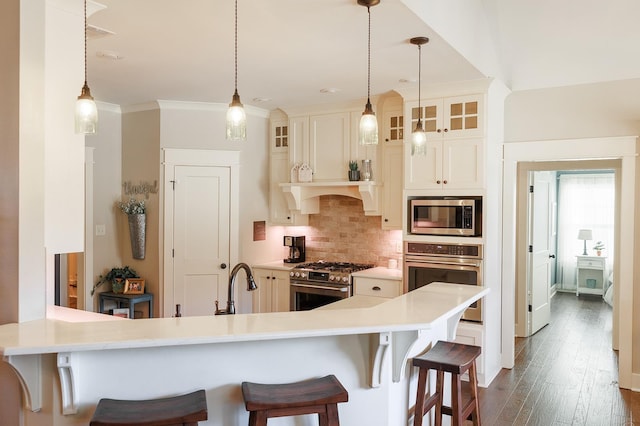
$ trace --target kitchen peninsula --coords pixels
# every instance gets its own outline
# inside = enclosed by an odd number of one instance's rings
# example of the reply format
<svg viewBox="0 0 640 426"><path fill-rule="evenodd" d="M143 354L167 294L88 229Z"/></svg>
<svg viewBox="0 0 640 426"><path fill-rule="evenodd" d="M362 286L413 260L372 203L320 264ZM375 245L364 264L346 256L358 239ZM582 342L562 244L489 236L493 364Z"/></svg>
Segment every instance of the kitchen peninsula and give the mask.
<svg viewBox="0 0 640 426"><path fill-rule="evenodd" d="M393 299L356 296L337 303L330 308L311 311L222 316L106 321L71 322L51 318L29 322L0 326L0 349L4 360L16 370L23 386L25 406L36 413L25 413L31 416L50 416L51 422L39 418L35 424L75 425L88 423L99 398L144 399L175 395L199 389L206 389L210 419L202 425L246 425L248 417L243 405L240 387L242 381L272 383L296 381L334 373L349 392L349 402L339 406L342 423L346 425L406 425L415 390L408 360L428 348L432 341L451 339L464 309L490 291L482 287L434 283Z"/></svg>

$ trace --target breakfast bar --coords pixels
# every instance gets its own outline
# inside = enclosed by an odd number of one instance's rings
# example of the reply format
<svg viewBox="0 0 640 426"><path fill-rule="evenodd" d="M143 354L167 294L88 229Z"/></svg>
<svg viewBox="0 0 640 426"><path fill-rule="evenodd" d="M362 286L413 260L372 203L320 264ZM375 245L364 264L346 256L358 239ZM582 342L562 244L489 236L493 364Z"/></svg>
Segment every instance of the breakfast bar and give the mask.
<svg viewBox="0 0 640 426"><path fill-rule="evenodd" d="M205 388L210 418L203 425L246 425L248 417L243 405L240 389L240 382L285 383L334 374L349 392L349 402L340 405L340 417L344 425L406 425L415 394L415 377L408 365L410 358L426 351L436 340L452 340L461 315L468 306L488 293L485 287L434 283L390 300L364 296L355 296L314 311L220 316L107 321L70 321L54 318L0 326L0 348L4 361L13 367L21 382L26 410L57 418L55 424L66 425L87 424L100 397L137 400L177 395ZM294 424L293 420L281 419L282 424Z"/></svg>

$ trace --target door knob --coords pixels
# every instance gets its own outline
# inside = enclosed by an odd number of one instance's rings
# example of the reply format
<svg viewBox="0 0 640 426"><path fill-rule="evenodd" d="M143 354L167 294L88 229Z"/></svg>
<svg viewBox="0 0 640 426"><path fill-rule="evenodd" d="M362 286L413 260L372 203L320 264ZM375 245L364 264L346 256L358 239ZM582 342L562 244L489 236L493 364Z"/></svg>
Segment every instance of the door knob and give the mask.
<svg viewBox="0 0 640 426"><path fill-rule="evenodd" d="M225 269L227 268L227 264L226 263L222 263L220 266L221 269Z"/></svg>
<svg viewBox="0 0 640 426"><path fill-rule="evenodd" d="M554 259L557 257L553 254L551 254L550 253L549 258Z"/></svg>

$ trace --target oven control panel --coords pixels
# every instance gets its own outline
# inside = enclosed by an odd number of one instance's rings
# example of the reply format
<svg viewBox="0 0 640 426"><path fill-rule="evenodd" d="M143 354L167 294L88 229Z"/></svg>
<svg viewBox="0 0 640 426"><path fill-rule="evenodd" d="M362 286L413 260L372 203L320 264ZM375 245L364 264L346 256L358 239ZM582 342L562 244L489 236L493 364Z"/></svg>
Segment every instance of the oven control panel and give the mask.
<svg viewBox="0 0 640 426"><path fill-rule="evenodd" d="M411 254L439 256L458 257L475 258L479 259L482 258L482 246L475 244L449 244L427 243L405 242L405 253L411 255Z"/></svg>

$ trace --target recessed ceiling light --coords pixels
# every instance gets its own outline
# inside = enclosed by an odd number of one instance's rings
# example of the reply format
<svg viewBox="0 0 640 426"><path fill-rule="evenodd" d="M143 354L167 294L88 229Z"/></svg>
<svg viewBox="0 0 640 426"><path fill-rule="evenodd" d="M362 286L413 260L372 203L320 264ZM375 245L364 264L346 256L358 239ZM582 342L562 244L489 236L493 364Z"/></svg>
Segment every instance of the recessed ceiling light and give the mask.
<svg viewBox="0 0 640 426"><path fill-rule="evenodd" d="M415 78L407 79L408 78L403 78L398 81L401 83L406 83L404 84L412 83L416 83L419 81Z"/></svg>
<svg viewBox="0 0 640 426"><path fill-rule="evenodd" d="M97 57L110 59L115 60L119 60L123 59L123 56L118 53L119 52L111 51L99 51L95 53Z"/></svg>
<svg viewBox="0 0 640 426"><path fill-rule="evenodd" d="M335 93L340 91L340 89L336 88L324 88L319 91L322 93Z"/></svg>
<svg viewBox="0 0 640 426"><path fill-rule="evenodd" d="M252 99L254 100L252 101L257 102L267 102L272 100L271 98L263 97L256 97Z"/></svg>

